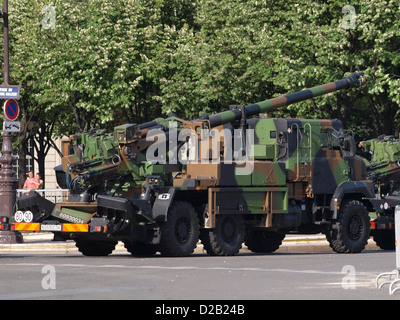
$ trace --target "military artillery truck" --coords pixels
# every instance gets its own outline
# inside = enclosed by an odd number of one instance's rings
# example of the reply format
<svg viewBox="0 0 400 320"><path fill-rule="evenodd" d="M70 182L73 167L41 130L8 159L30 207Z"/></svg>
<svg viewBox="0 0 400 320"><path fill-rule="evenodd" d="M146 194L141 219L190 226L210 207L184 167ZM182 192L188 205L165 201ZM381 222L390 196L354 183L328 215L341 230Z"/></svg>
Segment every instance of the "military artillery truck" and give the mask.
<svg viewBox="0 0 400 320"><path fill-rule="evenodd" d="M360 142L359 147L363 149L366 154L367 174L368 178L373 182L376 197L370 200L374 207L375 216L371 219L371 233L377 245L383 249L388 250L395 250L394 212L396 205L400 205L400 141L392 136L382 135L377 138Z"/></svg>
<svg viewBox="0 0 400 320"><path fill-rule="evenodd" d="M279 119L268 116L252 117L271 112L278 108L336 91L360 86L364 76L360 73L354 73L340 80L246 106L231 106L230 110L209 116L205 114L192 121L182 120L173 115L167 118L159 118L141 125L129 124L115 127L112 135L102 130L94 130L71 137L71 153L62 159L62 166L56 169L59 185L70 190L69 202L54 204L33 191L17 200L18 211L10 225L17 230L50 231L66 239L74 239L79 250L85 255L109 255L119 240L123 241L128 251L135 255L154 255L157 251L166 256L186 256L191 254L200 239L209 255L235 255L244 243L254 252L272 252L278 249L286 233L324 233L334 251L341 253L355 253L363 250L370 235L369 211L374 209L371 199L375 198L373 180L369 180L365 160L355 154L355 143L350 131L345 131L340 120Z"/></svg>

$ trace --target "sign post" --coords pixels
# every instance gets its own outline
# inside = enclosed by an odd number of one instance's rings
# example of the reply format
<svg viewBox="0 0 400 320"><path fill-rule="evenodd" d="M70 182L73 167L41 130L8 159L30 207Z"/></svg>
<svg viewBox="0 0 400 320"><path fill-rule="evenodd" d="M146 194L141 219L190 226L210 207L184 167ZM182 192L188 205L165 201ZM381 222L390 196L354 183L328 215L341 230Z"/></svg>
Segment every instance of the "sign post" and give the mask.
<svg viewBox="0 0 400 320"><path fill-rule="evenodd" d="M395 237L396 257L396 269L399 273L400 271L400 206L396 206L395 211Z"/></svg>
<svg viewBox="0 0 400 320"><path fill-rule="evenodd" d="M12 140L12 132L4 130L1 134L2 138L2 154L0 157L1 170L0 168L0 216L12 218L16 199L16 191L17 181L14 176L15 172L12 167L15 157L11 154L13 153ZM12 98L19 99L20 93L20 86L9 86L9 36L8 13L8 0L3 0L3 8L4 46L4 82L0 87L0 99L8 99ZM8 231L0 231L0 243L22 243L23 239L21 233L12 230ZM15 123L18 116L18 104L15 106L12 102L7 105L8 115L12 120Z"/></svg>

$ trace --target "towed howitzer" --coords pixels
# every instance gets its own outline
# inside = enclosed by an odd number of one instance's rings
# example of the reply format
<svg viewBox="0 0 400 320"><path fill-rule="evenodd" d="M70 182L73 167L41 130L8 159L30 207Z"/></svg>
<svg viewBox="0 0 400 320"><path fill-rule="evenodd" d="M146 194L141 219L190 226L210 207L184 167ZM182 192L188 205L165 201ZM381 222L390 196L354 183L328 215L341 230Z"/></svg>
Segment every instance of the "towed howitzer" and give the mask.
<svg viewBox="0 0 400 320"><path fill-rule="evenodd" d="M131 254L153 254L158 251L167 256L185 256L191 253L200 238L207 252L213 255L231 255L237 253L244 241L250 250L257 252L274 252L287 232L325 233L333 249L338 252L361 252L369 236L368 210L373 206L366 199L373 198L372 182L366 179L366 168L364 160L354 154L354 144L339 120L324 120L253 118L257 114L271 112L278 108L340 90L362 86L363 73L354 73L341 80L245 106L231 106L231 110L187 121L172 115L166 118L158 118L141 125L128 124L115 127L112 135L98 130L72 137L73 153L63 158L57 174L59 184L69 187L71 192L68 202L50 205L39 194L32 193L18 200L18 210L32 210L35 222L42 225L52 223L60 226L61 235L75 240L80 251L87 255L108 255L119 241L123 241ZM225 152L230 148L229 140L236 136L228 134L238 128L240 132L254 132L254 143L245 151L253 156L247 160L253 169L243 173L243 163L227 157ZM205 159L219 161L175 161L181 148L188 145L193 139L199 142L200 149L209 150ZM87 232L63 232L63 224L78 221L87 226ZM213 138L212 130L224 133L217 138L219 145L226 145L224 152L215 151L209 143ZM171 147L171 141L185 131L191 132ZM147 157L152 153L157 157L155 162Z"/></svg>

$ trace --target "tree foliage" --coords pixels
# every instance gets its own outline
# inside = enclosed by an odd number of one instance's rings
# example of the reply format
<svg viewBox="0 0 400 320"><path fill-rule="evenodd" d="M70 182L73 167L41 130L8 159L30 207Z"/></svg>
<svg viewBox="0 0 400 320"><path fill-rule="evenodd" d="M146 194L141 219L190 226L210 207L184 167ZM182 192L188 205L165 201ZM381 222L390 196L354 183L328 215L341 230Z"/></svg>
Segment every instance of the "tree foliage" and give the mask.
<svg viewBox="0 0 400 320"><path fill-rule="evenodd" d="M227 108L230 103L247 104L342 78L351 72L364 71L368 80L367 86L361 90L355 89L341 92L293 105L276 113L280 116L328 118L338 118L361 139L372 136L397 133L399 122L399 76L400 24L397 18L400 4L396 1L354 1L350 7L347 2L338 0L322 1L299 0L293 1L225 1L201 0L195 18L200 30L182 28L179 46L172 56L175 69L171 78L163 83L164 110L183 110L187 116L193 116L196 110L217 111Z"/></svg>

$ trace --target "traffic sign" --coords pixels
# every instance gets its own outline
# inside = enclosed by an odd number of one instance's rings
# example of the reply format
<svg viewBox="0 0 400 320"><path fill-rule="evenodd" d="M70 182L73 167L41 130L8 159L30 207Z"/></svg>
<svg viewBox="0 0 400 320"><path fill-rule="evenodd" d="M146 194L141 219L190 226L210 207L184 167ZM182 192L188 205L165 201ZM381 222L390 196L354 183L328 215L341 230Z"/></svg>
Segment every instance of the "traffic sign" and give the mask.
<svg viewBox="0 0 400 320"><path fill-rule="evenodd" d="M19 99L20 97L20 90L21 86L19 85L0 85L0 99Z"/></svg>
<svg viewBox="0 0 400 320"><path fill-rule="evenodd" d="M7 132L20 132L21 123L18 121L7 121L7 120L3 122L3 130Z"/></svg>
<svg viewBox="0 0 400 320"><path fill-rule="evenodd" d="M17 101L13 99L8 99L10 100L6 100L4 104L4 114L6 119L12 121L16 120L18 118L19 112L19 107Z"/></svg>

